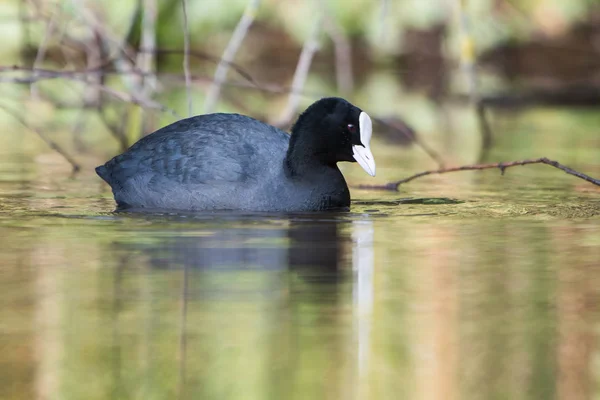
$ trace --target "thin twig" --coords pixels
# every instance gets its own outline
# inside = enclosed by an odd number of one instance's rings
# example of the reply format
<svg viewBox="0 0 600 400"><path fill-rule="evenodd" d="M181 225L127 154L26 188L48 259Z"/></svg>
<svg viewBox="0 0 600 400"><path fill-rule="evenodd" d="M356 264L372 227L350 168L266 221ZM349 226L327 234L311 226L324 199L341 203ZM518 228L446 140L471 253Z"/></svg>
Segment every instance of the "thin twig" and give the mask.
<svg viewBox="0 0 600 400"><path fill-rule="evenodd" d="M62 156L72 167L73 174L80 171L81 167L77 161L66 151L59 145L51 139L44 133L40 130L28 124L26 120L15 110L11 107L5 104L0 104L0 108L6 112L26 128L37 134L48 146Z"/></svg>
<svg viewBox="0 0 600 400"><path fill-rule="evenodd" d="M85 84L87 85L83 90L83 104L100 104L103 98L102 93L98 86L103 85L105 81L105 74L101 73L99 74L92 74L85 80L92 83L92 85ZM93 40L89 42L84 42L86 59L87 63L87 68L91 68L102 64L104 56L105 57L102 39L98 33L94 32Z"/></svg>
<svg viewBox="0 0 600 400"><path fill-rule="evenodd" d="M157 78L155 73L156 59L156 31L157 9L157 0L143 0L141 35L141 46L149 51L142 52L138 52L137 57L137 67L147 75L142 78L141 85L141 90L145 98L152 99L156 90L157 84ZM141 107L140 113L139 137L142 137L153 130L153 120L150 115L146 115L147 113L145 109Z"/></svg>
<svg viewBox="0 0 600 400"><path fill-rule="evenodd" d="M104 85L99 85L98 88L102 91L124 102L135 104L145 108L153 109L157 109L163 112L167 112L174 116L174 117L181 118L176 111L173 110L156 101L146 99L134 93L129 93L116 90Z"/></svg>
<svg viewBox="0 0 600 400"><path fill-rule="evenodd" d="M495 163L467 165L455 167L443 168L436 170L432 170L421 172L400 180L391 182L383 185L361 185L357 188L367 189L397 191L399 186L403 184L424 176L435 174L441 174L450 172L474 170L495 169L500 169L502 176L506 169L510 167L532 164L545 164L560 169L566 173L587 181L595 185L600 186L600 180L596 179L565 166L556 161L551 160L545 157L536 159Z"/></svg>
<svg viewBox="0 0 600 400"><path fill-rule="evenodd" d="M118 56L113 60L113 64L116 70L120 72L138 71L135 62L135 51L127 45L126 38L120 37L112 32L106 25L99 21L97 17L88 9L83 5L81 0L71 0L76 11L75 16L84 21L85 25L89 27L94 34L98 35L101 39L105 48L110 49L112 44L116 47ZM137 76L124 73L119 75L123 83L129 92L131 97L137 98L140 102L151 102L151 100L145 98L136 80ZM132 25L136 17L136 11L134 11L131 20Z"/></svg>
<svg viewBox="0 0 600 400"><path fill-rule="evenodd" d="M352 50L350 42L344 33L342 29L333 18L329 17L326 18L325 29L333 42L335 54L336 78L337 88L341 95L345 97L352 93L354 84L353 80L352 63Z"/></svg>
<svg viewBox="0 0 600 400"><path fill-rule="evenodd" d="M82 140L81 135L86 126L87 121L89 121L86 114L86 109L80 109L75 117L75 120L71 129L73 139L74 147L77 152L87 152L87 147Z"/></svg>
<svg viewBox="0 0 600 400"><path fill-rule="evenodd" d="M217 64L222 63L227 64L229 68L230 68L239 74L243 78L252 84L258 87L258 83L254 79L249 72L248 72L242 67L238 65L233 62L227 62L218 57L213 56L207 53L199 51L194 51L190 50L188 53L189 56L202 60L212 62ZM155 51L159 54L183 54L183 51L178 49L158 49ZM147 51L142 48L138 50L141 52Z"/></svg>
<svg viewBox="0 0 600 400"><path fill-rule="evenodd" d="M485 162L492 146L492 132L488 118L487 108L480 100L476 105L476 110L477 116L479 123L479 128L482 135L482 141L481 152L479 156L478 162Z"/></svg>
<svg viewBox="0 0 600 400"><path fill-rule="evenodd" d="M30 25L31 19L29 15L28 5L26 1L23 0L19 2L19 22L21 29L21 57L23 62L25 60L25 56L26 50L30 47L31 43L31 38Z"/></svg>
<svg viewBox="0 0 600 400"><path fill-rule="evenodd" d="M189 64L190 40L190 35L188 23L187 0L181 0L183 17L183 24L184 46L183 67L185 79L186 91L187 102L188 108L188 116L193 116L193 108L191 86L191 74Z"/></svg>
<svg viewBox="0 0 600 400"><path fill-rule="evenodd" d="M37 69L35 78L31 75L20 77L2 76L2 73L13 71L24 72L32 72L31 68L19 66L0 66L0 83L28 84L34 81L64 78L70 80L87 82L88 76L96 74L101 76L112 75L136 75L142 77L149 75L143 72L133 69L126 71L116 71L112 69L108 69L108 65L102 65L97 67L81 70L65 70L61 71L46 69ZM313 91L306 91L301 88L299 90L275 84L264 84L258 85L251 79L247 79L242 70L239 70L240 74L250 82L230 81L224 82L222 86L228 86L246 89L250 89L268 93L285 94L295 93L299 96L306 96L311 97L324 96L324 93ZM171 81L184 82L184 78L182 75L165 72L160 73L156 72L152 74L161 77L161 81ZM191 78L192 82L196 81L207 82L212 82L212 78L192 75ZM163 106L159 108L176 116L174 111ZM58 104L61 108L77 108L75 104L62 106ZM90 103L88 107L93 107Z"/></svg>
<svg viewBox="0 0 600 400"><path fill-rule="evenodd" d="M138 52L137 62L139 70L144 71L145 75L142 82L142 90L145 96L152 98L157 82L155 74L156 42L157 0L143 0L143 10L141 36L141 47L146 50L142 52Z"/></svg>
<svg viewBox="0 0 600 400"><path fill-rule="evenodd" d="M305 42L302 49L292 82L292 90L289 96L287 105L281 116L272 124L282 128L288 126L291 122L296 114L300 101L300 94L305 84L310 68L314 54L319 50L319 35L321 31L322 19L322 15L319 16L314 23L311 34Z"/></svg>
<svg viewBox="0 0 600 400"><path fill-rule="evenodd" d="M106 107L98 107L98 114L101 120L109 131L112 136L116 139L122 152L126 151L129 146L129 142L125 130L126 125L127 127L128 115L129 115L126 110L122 112L121 118L118 118L118 123L112 122L107 113Z"/></svg>
<svg viewBox="0 0 600 400"><path fill-rule="evenodd" d="M51 71L47 74L38 68L38 75L43 74L45 79L53 79L62 78L85 83L90 86L96 87L101 91L106 93L122 101L135 104L146 108L157 109L164 112L167 112L176 117L181 118L177 112L154 100L147 99L139 93L133 92L130 93L117 90L104 85L88 81L86 74L80 72L68 73L60 73L56 71ZM2 77L0 75L0 82L6 82L22 84L28 84L41 78L41 76L33 77L33 76L24 78Z"/></svg>
<svg viewBox="0 0 600 400"><path fill-rule="evenodd" d="M245 10L243 15L235 29L216 69L213 81L208 92L204 107L204 113L208 113L213 112L219 98L222 85L226 79L227 74L229 67L255 18L258 8L260 4L260 0L251 0Z"/></svg>
<svg viewBox="0 0 600 400"><path fill-rule="evenodd" d="M135 57L135 51L126 44L126 39L115 34L88 9L81 3L81 0L71 0L75 10L75 17L83 21L85 27L89 27L92 33L99 35L103 40L103 42L107 49L111 48L112 43L116 49L118 56L112 61L118 71L127 71L134 67ZM124 83L130 90L136 90L135 86L135 82L124 81ZM135 19L136 11L133 11L131 19L133 25Z"/></svg>
<svg viewBox="0 0 600 400"><path fill-rule="evenodd" d="M475 46L475 42L470 25L469 16L466 10L466 0L455 0L459 19L459 27L461 42L460 56L461 66L465 75L468 85L471 104L479 121L480 127L480 133L482 137L482 153L479 158L480 162L484 159L492 145L492 141L491 130L487 121L484 106L479 104L481 96L479 92L476 61Z"/></svg>
<svg viewBox="0 0 600 400"><path fill-rule="evenodd" d="M138 75L144 77L151 75L137 68L129 69L125 71L121 70L116 70L110 67L117 61L114 58L102 60L92 66L88 62L88 68L83 70L54 70L15 65L0 65L0 73L18 71L39 74L44 80L49 76L54 77L59 77L63 74L107 74ZM255 87L259 87L258 83L254 80L250 73L240 66L232 62L228 64L230 68ZM198 51L190 51L188 56L207 61L217 63L221 62L220 58ZM184 53L182 50L174 49L155 49L152 53L159 54L173 54L180 55ZM74 41L79 45L87 48L91 47L82 41ZM150 49L140 48L138 53L146 53L151 52ZM63 42L64 47L70 45ZM36 81L36 79L31 78L31 81ZM71 37L66 39L73 40ZM157 71L154 71L155 76Z"/></svg>
<svg viewBox="0 0 600 400"><path fill-rule="evenodd" d="M380 21L380 33L379 31L380 40L383 41L386 39L387 29L387 25L389 10L389 0L381 0Z"/></svg>
<svg viewBox="0 0 600 400"><path fill-rule="evenodd" d="M476 73L474 39L470 28L469 17L465 9L465 0L455 0L459 18L460 44L461 45L460 58L462 68L468 83L469 92L471 97L471 101L474 106L478 103L479 97L477 76Z"/></svg>
<svg viewBox="0 0 600 400"><path fill-rule="evenodd" d="M373 119L377 122L401 133L407 137L410 141L414 141L425 153L437 163L439 168L444 168L445 162L441 155L437 151L433 150L430 146L420 139L418 135L409 136L408 132L398 129L394 125L387 122L381 118L374 117Z"/></svg>
<svg viewBox="0 0 600 400"><path fill-rule="evenodd" d="M53 12L50 18L47 23L45 32L41 42L38 48L35 59L33 63L33 70L35 70L43 61L45 57L49 41L52 37L56 28L56 24L58 20L61 13L61 3L57 3ZM37 99L38 93L37 87L34 83L30 87L30 91L32 98Z"/></svg>

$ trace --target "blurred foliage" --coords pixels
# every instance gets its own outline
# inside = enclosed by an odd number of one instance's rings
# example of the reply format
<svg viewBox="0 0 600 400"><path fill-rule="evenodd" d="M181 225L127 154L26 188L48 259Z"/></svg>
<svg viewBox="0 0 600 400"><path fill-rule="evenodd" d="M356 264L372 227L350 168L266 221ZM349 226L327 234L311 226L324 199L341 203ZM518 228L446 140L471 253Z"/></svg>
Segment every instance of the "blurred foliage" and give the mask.
<svg viewBox="0 0 600 400"><path fill-rule="evenodd" d="M453 109L451 118L441 111L437 93L465 92L465 80L460 70L460 11L469 21L469 28L478 54L504 43L556 37L583 23L592 24L600 18L600 0L563 1L559 0L402 0L352 0L262 0L253 26L235 59L243 73L231 70L218 107L218 111L239 112L271 121L284 108L298 56L317 15L324 14L351 46L354 88L346 97L377 115L394 115L406 118L425 139L442 146L451 125L465 127L466 132L454 133L465 139L463 150L477 151L479 141L473 116L464 109ZM91 14L116 42L128 43L133 49L139 49L145 5L154 3L147 0L16 1L0 2L0 32L5 40L1 51L4 66L14 64L31 66L42 45L46 55L37 66L60 71L86 68L85 53L96 40L85 14ZM31 97L28 85L3 84L4 100L23 110L33 125L43 127L68 148L77 151L101 148L104 155L117 151L117 141L107 140L109 133L93 108L86 111L58 107L55 100L77 106L86 94L87 83L66 79L41 80L36 87L51 100ZM183 17L180 0L157 0L156 40L158 49L171 52L157 54L158 84L151 97L178 114L145 109L111 97L107 115L118 125L124 125L128 141L187 114L182 78ZM197 79L193 88L194 110L199 111L219 58L247 5L249 0L189 1L188 13L192 50L201 57L191 59L192 72ZM320 36L320 47L303 90L302 107L320 96L341 95L336 83L334 43L332 33L325 28ZM479 76L482 91L506 87L503 78L486 72ZM111 74L102 82L112 89L128 92L131 78ZM86 126L73 146L69 139L79 118ZM419 73L432 75L434 89L412 83L424 78ZM248 74L263 86L272 85L275 89L257 90L242 73ZM14 121L2 113L4 123L22 131ZM118 53L113 47L106 56L114 58ZM49 36L48 21L57 24ZM444 70L450 71L437 81L435 75L442 75ZM76 41L65 41L65 33ZM18 143L13 137L2 141Z"/></svg>

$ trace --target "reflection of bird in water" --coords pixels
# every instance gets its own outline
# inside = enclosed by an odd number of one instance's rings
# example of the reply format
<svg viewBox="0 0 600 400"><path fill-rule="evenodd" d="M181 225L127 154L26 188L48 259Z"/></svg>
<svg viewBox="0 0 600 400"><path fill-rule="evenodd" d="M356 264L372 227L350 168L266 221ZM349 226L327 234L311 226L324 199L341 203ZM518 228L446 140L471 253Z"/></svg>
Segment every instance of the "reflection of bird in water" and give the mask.
<svg viewBox="0 0 600 400"><path fill-rule="evenodd" d="M340 234L341 223L337 222L298 222L292 224L288 233L291 242L289 250L289 267L306 280L315 283L323 283L341 281L350 274L351 240L347 235Z"/></svg>
<svg viewBox="0 0 600 400"><path fill-rule="evenodd" d="M126 243L118 244L119 248L132 248L141 252L147 257L152 268L161 269L177 269L186 268L192 271L232 272L241 271L293 271L304 280L316 283L336 282L344 278L350 270L351 247L343 244L352 242L348 234L340 234L340 226L348 221L329 217L329 220L285 220L278 224L258 225L253 221L243 221L232 226L215 229L213 224L204 232L197 230L184 230L170 231L169 235L155 242ZM223 221L226 225L232 221Z"/></svg>
<svg viewBox="0 0 600 400"><path fill-rule="evenodd" d="M192 235L198 232L175 231L158 245L144 246L144 253L149 256L151 265L156 268L169 268L178 269L183 267L206 270L241 270L252 269L271 270L284 269L287 263L285 249L285 238L286 228L264 229L236 227L209 231L204 235Z"/></svg>
<svg viewBox="0 0 600 400"><path fill-rule="evenodd" d="M368 329L370 308L363 306L372 304L372 288L353 281L352 277L360 279L361 273L352 273L353 260L365 260L362 248L371 246L361 233L372 225L330 215L324 220L293 217L266 221L225 219L196 225L196 229L160 230L152 241L152 231L144 233L142 241L116 243L117 253L128 255L141 253L152 271L147 275L157 283L143 300L150 301L145 309L149 314L145 332L150 339L158 327L179 330L179 371L181 391L205 387L216 380L213 366L201 369L197 366L217 360L227 374L249 354L266 360L265 379L275 392L286 393L297 378L299 361L306 350L325 343L321 350L332 366L348 362L348 343L354 349L354 339L361 365L368 365L369 333ZM124 308L121 304L127 294L120 279L115 279L115 295L113 348L115 384L118 388L126 370L120 362L126 353L121 350L130 344L130 337L119 333L119 316ZM349 326L351 297L353 293L355 309L360 310L361 319ZM331 332L333 327L336 332L353 332L352 338L345 334L341 341L337 335L323 339L314 333ZM173 307L155 307L159 304L179 304L179 319L172 319ZM135 263L133 259L122 258L122 270ZM169 322L177 321L175 326L169 326ZM149 364L156 360L150 356Z"/></svg>

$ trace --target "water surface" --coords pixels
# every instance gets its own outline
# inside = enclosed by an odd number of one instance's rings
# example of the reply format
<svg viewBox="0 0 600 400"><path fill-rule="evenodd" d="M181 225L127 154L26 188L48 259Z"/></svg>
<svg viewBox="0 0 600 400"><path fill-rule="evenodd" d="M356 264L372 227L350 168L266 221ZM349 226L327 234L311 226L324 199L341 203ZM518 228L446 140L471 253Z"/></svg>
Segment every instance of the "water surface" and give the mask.
<svg viewBox="0 0 600 400"><path fill-rule="evenodd" d="M458 398L481 399L585 399L599 396L598 335L600 280L600 192L590 185L545 166L509 170L503 178L497 172L463 173L415 181L398 193L353 191L354 204L351 212L298 214L211 213L184 214L116 214L107 187L89 170L72 179L56 156L24 156L16 148L5 150L0 159L0 346L0 399L345 399ZM600 143L595 131L586 131L571 142L569 165L600 176L596 156ZM379 143L378 181L404 176L416 169L402 160L409 150L396 150ZM521 144L508 135L496 146L496 159L518 158ZM355 166L343 166L352 184L369 181ZM542 141L545 155L565 152L565 144Z"/></svg>

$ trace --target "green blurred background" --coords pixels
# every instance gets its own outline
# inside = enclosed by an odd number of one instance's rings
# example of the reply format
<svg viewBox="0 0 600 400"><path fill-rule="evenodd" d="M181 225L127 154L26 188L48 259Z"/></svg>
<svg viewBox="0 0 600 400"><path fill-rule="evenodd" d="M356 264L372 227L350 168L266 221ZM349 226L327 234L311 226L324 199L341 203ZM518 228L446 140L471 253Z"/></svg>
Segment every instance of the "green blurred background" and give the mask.
<svg viewBox="0 0 600 400"><path fill-rule="evenodd" d="M443 399L596 399L599 392L600 207L597 187L544 165L512 168L506 171L466 172L425 178L400 187L400 194L355 189L357 183L382 183L439 165L419 144L435 150L448 165L546 156L600 178L600 115L597 102L600 83L600 1L534 0L357 0L353 1L263 0L235 58L214 110L245 113L275 123L286 113L297 63L306 41L318 41L297 112L321 96L342 95L380 120L372 140L378 175L372 179L352 163L340 165L351 187L354 204L350 213L319 215L132 215L115 213L111 192L92 169L143 135L189 114L183 67L184 27L180 0L0 1L1 55L0 160L0 399ZM203 114L217 64L249 2L188 0L192 113ZM487 150L474 103L486 100L493 142ZM50 144L81 165L81 172L72 178L70 165Z"/></svg>
<svg viewBox="0 0 600 400"><path fill-rule="evenodd" d="M188 2L192 114L213 110L245 113L271 122L281 122L291 89L302 94L298 111L321 96L344 96L375 116L396 123L405 122L431 147L444 150L448 163L478 160L482 144L477 117L469 105L469 96L566 90L578 97L580 88L598 87L600 65L598 49L600 2L595 0L563 1L558 0L384 1L293 1L275 0L253 1L232 0ZM114 154L141 136L188 114L183 67L184 30L182 3L176 0L102 1L32 1L4 1L0 6L2 18L3 104L76 158L98 161ZM206 93L210 90L215 68L235 28L250 3L258 7L251 13L255 18L238 50L215 107L206 108ZM10 116L2 113L7 133L0 137L4 146L16 146L25 153L42 151L45 147ZM292 80L303 45L312 38L318 44L305 85L293 89ZM406 131L382 126L377 135L404 144ZM408 160L422 156L420 151L396 149L398 155ZM523 145L532 147L525 156L538 156L533 148L544 144L522 137ZM473 77L463 67L471 62L477 64ZM492 128L495 133L502 135L502 127ZM559 131L544 136L562 136ZM469 60L473 48L476 60ZM469 85L476 81L475 92Z"/></svg>

